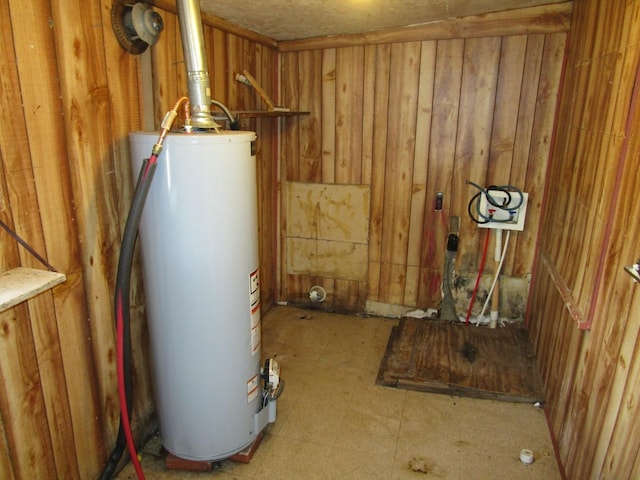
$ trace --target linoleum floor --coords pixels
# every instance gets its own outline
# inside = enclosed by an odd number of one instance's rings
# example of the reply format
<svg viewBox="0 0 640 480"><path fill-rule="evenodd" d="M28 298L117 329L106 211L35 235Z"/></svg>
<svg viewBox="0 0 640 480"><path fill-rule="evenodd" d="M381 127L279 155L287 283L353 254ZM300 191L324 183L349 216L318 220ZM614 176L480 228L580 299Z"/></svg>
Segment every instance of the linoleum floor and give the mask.
<svg viewBox="0 0 640 480"><path fill-rule="evenodd" d="M277 305L263 316L263 357L273 357L279 362L285 387L277 405L277 421L267 428L263 439L249 465L224 461L216 465L213 471L202 473L166 470L159 438L155 437L139 448L146 479L293 480L353 480L477 479L561 479L543 410L528 404L465 398L384 387L374 383L395 320L334 314ZM136 473L129 463L118 475L119 480L136 479ZM524 449L532 450L535 461L528 466L520 462L520 452Z"/></svg>

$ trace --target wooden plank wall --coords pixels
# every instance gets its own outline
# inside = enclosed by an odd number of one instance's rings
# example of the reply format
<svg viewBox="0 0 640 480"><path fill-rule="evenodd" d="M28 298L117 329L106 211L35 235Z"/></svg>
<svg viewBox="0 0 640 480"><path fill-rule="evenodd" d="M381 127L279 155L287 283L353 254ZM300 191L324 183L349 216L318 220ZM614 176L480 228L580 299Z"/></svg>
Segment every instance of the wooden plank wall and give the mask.
<svg viewBox="0 0 640 480"><path fill-rule="evenodd" d="M0 0L0 211L0 217L60 271L66 273L67 283L0 314L0 479L39 478L84 479L97 477L114 443L119 420L112 301L120 241L131 198L132 188L127 133L147 126L160 117L183 92L180 46L174 12L160 11L168 26L154 51L137 58L122 51L113 34L110 20L111 0L35 0L31 2ZM234 109L257 106L254 94L233 82L235 72L245 68L253 71L270 94L277 94L277 53L272 42L236 28L207 26L205 30L210 64L215 66L214 96ZM276 146L277 120L269 119L245 124L258 131L263 305L267 309L275 293L276 218L277 166ZM150 425L154 408L151 394L144 298L139 269L135 267L132 283L132 336L134 363L134 430L139 437ZM3 271L18 266L43 267L1 230L0 263Z"/></svg>
<svg viewBox="0 0 640 480"><path fill-rule="evenodd" d="M637 240L640 230L637 220L640 210L636 189L640 156L640 108L638 87L640 80L640 1L605 3L594 0L575 1L565 78L542 222L540 254L532 287L530 314L530 327L547 392L547 416L567 478L640 478L640 409L638 399L640 364L640 297L637 286L622 268L636 262L639 256Z"/></svg>
<svg viewBox="0 0 640 480"><path fill-rule="evenodd" d="M465 182L470 180L483 185L516 185L531 194L526 231L514 236L503 274L524 279L532 270L545 178L571 5L566 3L536 9L538 22L531 28L532 9L467 19L461 24L434 25L355 36L334 37L281 43L283 103L293 109L311 111L311 116L286 120L282 151L283 181L334 184L363 184L371 187L368 272L367 282L289 273L285 254L281 255L281 297L290 301L303 298L312 284L324 285L335 308L362 311L369 302L426 308L439 306L444 255L450 216L461 217L460 247L456 269L460 272L477 272L481 246L487 231L480 231L467 215L467 204L476 191ZM434 210L435 193L444 192L444 210ZM284 213L285 224L297 221ZM483 26L491 23L491 36Z"/></svg>
<svg viewBox="0 0 640 480"><path fill-rule="evenodd" d="M118 202L122 195L118 150L113 142L121 125L112 125L120 109L113 104L111 95L121 99L123 109L131 91L121 89L115 76L107 77L107 57L116 71L123 70L122 84L136 92L135 63L104 44L102 36L102 6L100 2L65 2L64 10L59 2L39 1L27 3L3 0L0 4L2 11L2 110L5 115L0 145L3 167L3 216L11 226L68 277L65 284L3 314L0 408L6 444L0 455L3 478L92 478L101 465L117 429L117 407L110 293L116 259L113 246L121 235ZM3 237L3 269L19 265L40 267L23 249L9 258L6 253L17 251L8 237ZM136 405L137 413L148 397L142 389ZM137 108L134 103L129 116L135 125Z"/></svg>

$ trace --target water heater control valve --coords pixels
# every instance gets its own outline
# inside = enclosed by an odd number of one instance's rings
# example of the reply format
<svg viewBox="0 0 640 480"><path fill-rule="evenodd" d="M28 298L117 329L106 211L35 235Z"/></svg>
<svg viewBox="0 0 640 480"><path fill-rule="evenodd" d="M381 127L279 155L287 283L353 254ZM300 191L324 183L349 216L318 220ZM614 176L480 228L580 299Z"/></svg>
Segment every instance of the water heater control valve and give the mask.
<svg viewBox="0 0 640 480"><path fill-rule="evenodd" d="M267 390L274 392L278 389L280 382L280 368L277 362L273 358L269 358L265 360L264 370L263 368L262 376L265 382L265 386Z"/></svg>

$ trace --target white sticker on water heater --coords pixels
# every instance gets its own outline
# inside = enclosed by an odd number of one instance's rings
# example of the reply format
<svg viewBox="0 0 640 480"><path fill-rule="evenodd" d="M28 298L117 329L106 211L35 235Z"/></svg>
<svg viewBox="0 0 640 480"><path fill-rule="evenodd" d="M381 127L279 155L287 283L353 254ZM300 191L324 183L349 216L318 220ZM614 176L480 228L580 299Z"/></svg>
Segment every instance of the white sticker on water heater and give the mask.
<svg viewBox="0 0 640 480"><path fill-rule="evenodd" d="M250 314L251 342L252 354L256 354L260 351L261 339L261 323L260 300L260 295L259 272L257 268L255 271L250 274Z"/></svg>
<svg viewBox="0 0 640 480"><path fill-rule="evenodd" d="M258 395L258 375L256 374L247 382L248 402L249 403L251 403Z"/></svg>

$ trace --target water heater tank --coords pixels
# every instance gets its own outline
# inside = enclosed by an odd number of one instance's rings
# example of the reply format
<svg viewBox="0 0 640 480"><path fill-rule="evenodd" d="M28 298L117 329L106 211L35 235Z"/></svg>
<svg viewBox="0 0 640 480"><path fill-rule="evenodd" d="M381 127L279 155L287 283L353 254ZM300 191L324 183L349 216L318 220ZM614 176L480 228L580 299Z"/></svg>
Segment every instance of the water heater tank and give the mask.
<svg viewBox="0 0 640 480"><path fill-rule="evenodd" d="M145 206L139 229L152 360L154 392L163 444L170 453L184 459L205 461L223 459L242 450L254 441L262 425L256 418L263 407L260 367L261 346L256 161L253 151L255 136L254 132L224 132L220 133L176 133L167 135ZM157 138L157 133L130 133L133 172L136 179L144 158L148 156Z"/></svg>

